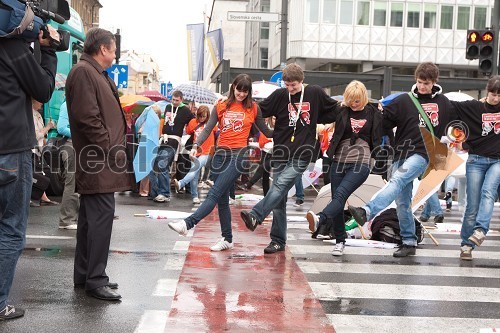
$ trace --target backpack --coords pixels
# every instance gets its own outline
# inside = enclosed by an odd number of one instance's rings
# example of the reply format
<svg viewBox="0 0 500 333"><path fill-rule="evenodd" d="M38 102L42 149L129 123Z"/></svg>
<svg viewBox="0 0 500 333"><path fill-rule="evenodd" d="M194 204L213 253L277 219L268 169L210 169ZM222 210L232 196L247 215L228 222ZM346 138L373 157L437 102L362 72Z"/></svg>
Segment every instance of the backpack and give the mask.
<svg viewBox="0 0 500 333"><path fill-rule="evenodd" d="M377 240L390 243L402 244L400 233L399 220L395 208L390 208L383 212L373 220L371 228L372 228L372 240ZM424 236L423 229L421 224L418 220L414 218L415 223L416 227L417 243L422 243Z"/></svg>

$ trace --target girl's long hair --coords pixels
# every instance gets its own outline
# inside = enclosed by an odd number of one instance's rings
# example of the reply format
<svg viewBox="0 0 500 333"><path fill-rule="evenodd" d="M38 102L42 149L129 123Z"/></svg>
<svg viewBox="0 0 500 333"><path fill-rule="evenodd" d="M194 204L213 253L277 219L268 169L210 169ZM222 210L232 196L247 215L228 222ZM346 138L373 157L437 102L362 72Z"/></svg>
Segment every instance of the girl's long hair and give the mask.
<svg viewBox="0 0 500 333"><path fill-rule="evenodd" d="M236 102L236 99L234 91L235 88L241 91L248 92L247 96L242 102L244 108L247 109L251 108L253 103L252 94L252 81L250 76L246 74L241 74L236 77L231 85L229 92L228 98L226 104L226 109L227 111L232 103Z"/></svg>

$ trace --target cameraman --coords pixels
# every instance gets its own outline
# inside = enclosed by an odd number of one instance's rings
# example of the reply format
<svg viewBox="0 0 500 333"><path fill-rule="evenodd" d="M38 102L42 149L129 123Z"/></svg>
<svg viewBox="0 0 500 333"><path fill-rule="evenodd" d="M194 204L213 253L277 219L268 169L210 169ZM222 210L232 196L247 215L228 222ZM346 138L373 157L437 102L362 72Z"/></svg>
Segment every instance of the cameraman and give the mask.
<svg viewBox="0 0 500 333"><path fill-rule="evenodd" d="M38 37L41 48L41 64L36 61L29 43L21 37L9 38L0 38L0 116L2 120L0 126L0 198L0 321L24 316L24 310L7 304L7 300L13 279L17 261L24 247L32 182L32 161L31 150L36 143L31 100L33 98L41 102L47 102L51 97L55 84L55 75L57 64L55 50L49 45L49 39L43 39L41 30ZM48 25L48 30L52 38L58 41L59 36L56 30Z"/></svg>

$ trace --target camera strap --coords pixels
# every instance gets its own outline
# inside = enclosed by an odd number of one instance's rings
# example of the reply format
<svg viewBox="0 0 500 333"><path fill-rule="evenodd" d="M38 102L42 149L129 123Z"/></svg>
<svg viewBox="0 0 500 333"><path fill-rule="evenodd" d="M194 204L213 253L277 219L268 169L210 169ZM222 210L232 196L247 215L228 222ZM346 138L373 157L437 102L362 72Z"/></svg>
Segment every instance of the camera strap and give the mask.
<svg viewBox="0 0 500 333"><path fill-rule="evenodd" d="M26 5L25 9L24 16L17 27L14 28L11 32L4 34L0 34L0 38L8 38L13 36L20 35L24 32L33 21L35 16L33 11L29 5ZM1 2L9 7L11 7L13 12L16 7L17 0L1 0Z"/></svg>

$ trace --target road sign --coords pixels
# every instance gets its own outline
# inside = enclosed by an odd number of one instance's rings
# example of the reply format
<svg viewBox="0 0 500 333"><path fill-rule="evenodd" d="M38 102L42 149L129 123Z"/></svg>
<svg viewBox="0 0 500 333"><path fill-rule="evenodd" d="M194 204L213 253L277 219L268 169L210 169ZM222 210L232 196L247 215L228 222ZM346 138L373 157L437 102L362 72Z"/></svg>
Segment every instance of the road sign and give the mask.
<svg viewBox="0 0 500 333"><path fill-rule="evenodd" d="M128 65L118 65L114 64L113 66L107 69L108 74L114 82L118 89L119 88L127 88L128 86Z"/></svg>
<svg viewBox="0 0 500 333"><path fill-rule="evenodd" d="M167 95L166 89L167 91L166 85L168 84L164 83L161 83L160 88L160 93L165 96Z"/></svg>
<svg viewBox="0 0 500 333"><path fill-rule="evenodd" d="M274 73L269 80L271 82L276 82L280 87L284 88L285 86L284 81L282 79L282 71L280 71L275 73Z"/></svg>
<svg viewBox="0 0 500 333"><path fill-rule="evenodd" d="M166 94L163 94L170 100L172 99L173 87L172 83L169 81L166 85Z"/></svg>
<svg viewBox="0 0 500 333"><path fill-rule="evenodd" d="M257 12L249 12L231 11L227 11L227 21L243 21L266 22L279 22L280 20L279 13Z"/></svg>

